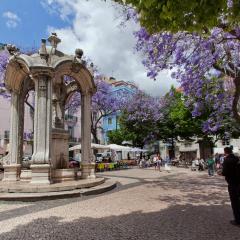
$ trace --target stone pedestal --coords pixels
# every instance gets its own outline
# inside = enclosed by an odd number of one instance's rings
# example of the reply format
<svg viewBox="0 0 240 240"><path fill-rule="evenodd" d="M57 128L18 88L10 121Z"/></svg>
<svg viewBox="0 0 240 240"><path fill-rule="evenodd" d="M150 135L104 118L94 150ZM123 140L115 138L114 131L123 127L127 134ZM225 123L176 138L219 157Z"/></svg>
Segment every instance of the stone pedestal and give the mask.
<svg viewBox="0 0 240 240"><path fill-rule="evenodd" d="M4 170L4 174L3 181L13 181L11 182L18 181L20 178L20 169L21 165L19 164L12 164L10 165L5 165L3 166Z"/></svg>
<svg viewBox="0 0 240 240"><path fill-rule="evenodd" d="M70 181L77 180L78 174L79 169L77 168L72 168L70 169L57 169L53 170L53 181L55 182L59 182Z"/></svg>
<svg viewBox="0 0 240 240"><path fill-rule="evenodd" d="M68 148L69 148L68 142L69 136L69 132L63 129L62 129L54 128L56 129L52 129L52 135L51 154L51 162L53 169L64 169L68 168L69 156Z"/></svg>
<svg viewBox="0 0 240 240"><path fill-rule="evenodd" d="M50 165L48 164L33 164L35 165L31 165L32 175L31 184L50 184Z"/></svg>
<svg viewBox="0 0 240 240"><path fill-rule="evenodd" d="M81 166L81 178L84 179L94 179L96 178L95 171L95 163L83 163Z"/></svg>
<svg viewBox="0 0 240 240"><path fill-rule="evenodd" d="M20 180L26 182L30 182L32 178L32 170L21 170Z"/></svg>

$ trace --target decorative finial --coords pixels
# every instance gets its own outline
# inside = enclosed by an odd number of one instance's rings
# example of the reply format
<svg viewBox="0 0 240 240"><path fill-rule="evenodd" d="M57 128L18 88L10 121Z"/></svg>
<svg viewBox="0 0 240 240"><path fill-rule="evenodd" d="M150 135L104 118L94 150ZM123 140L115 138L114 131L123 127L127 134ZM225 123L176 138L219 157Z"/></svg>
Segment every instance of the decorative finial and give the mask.
<svg viewBox="0 0 240 240"><path fill-rule="evenodd" d="M46 39L41 39L41 46L39 50L39 55L44 58L47 59L48 57L48 55L46 47Z"/></svg>
<svg viewBox="0 0 240 240"><path fill-rule="evenodd" d="M94 66L93 62L91 62L89 70L92 75L94 74Z"/></svg>
<svg viewBox="0 0 240 240"><path fill-rule="evenodd" d="M79 59L81 59L83 55L83 50L78 48L75 50L75 57Z"/></svg>
<svg viewBox="0 0 240 240"><path fill-rule="evenodd" d="M15 45L9 44L8 43L6 47L10 55L16 55L19 51L19 47L18 49Z"/></svg>
<svg viewBox="0 0 240 240"><path fill-rule="evenodd" d="M49 44L50 43L52 47L56 49L58 44L61 42L61 39L57 37L57 34L56 33L52 33L50 37L48 39Z"/></svg>

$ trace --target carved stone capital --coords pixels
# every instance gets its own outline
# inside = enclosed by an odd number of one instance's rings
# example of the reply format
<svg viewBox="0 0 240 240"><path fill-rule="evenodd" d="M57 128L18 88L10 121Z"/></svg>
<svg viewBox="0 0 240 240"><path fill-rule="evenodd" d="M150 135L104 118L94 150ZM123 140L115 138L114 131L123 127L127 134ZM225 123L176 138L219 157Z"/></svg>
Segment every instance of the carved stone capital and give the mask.
<svg viewBox="0 0 240 240"><path fill-rule="evenodd" d="M38 80L40 79L46 78L53 79L55 74L52 68L48 67L50 68L33 69L31 71L29 77L30 75L30 78L36 82L36 81L40 81Z"/></svg>

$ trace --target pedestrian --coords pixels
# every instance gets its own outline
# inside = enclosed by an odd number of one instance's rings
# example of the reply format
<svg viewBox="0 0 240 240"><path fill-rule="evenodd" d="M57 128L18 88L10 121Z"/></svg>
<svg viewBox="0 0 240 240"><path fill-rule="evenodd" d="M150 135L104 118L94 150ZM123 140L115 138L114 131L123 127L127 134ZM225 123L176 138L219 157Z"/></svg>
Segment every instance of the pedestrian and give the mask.
<svg viewBox="0 0 240 240"><path fill-rule="evenodd" d="M215 155L215 161L216 169L219 169L220 167L220 156L217 152Z"/></svg>
<svg viewBox="0 0 240 240"><path fill-rule="evenodd" d="M208 175L210 176L214 176L214 167L215 163L214 165L215 162L213 158L214 157L209 156L207 160L208 171Z"/></svg>
<svg viewBox="0 0 240 240"><path fill-rule="evenodd" d="M224 159L224 155L221 155L220 158L220 168L221 170L223 165Z"/></svg>
<svg viewBox="0 0 240 240"><path fill-rule="evenodd" d="M171 168L169 167L170 159L170 158L167 154L166 156L164 166L164 170L168 172L170 172Z"/></svg>
<svg viewBox="0 0 240 240"><path fill-rule="evenodd" d="M155 169L156 171L157 169L157 158L158 160L157 156L157 155L153 157L153 162Z"/></svg>
<svg viewBox="0 0 240 240"><path fill-rule="evenodd" d="M240 165L239 158L234 155L232 151L232 148L229 147L225 147L224 150L225 159L224 159L222 172L219 173L224 176L225 176L225 179L228 184L228 190L234 217L234 220L229 221L232 225L239 226L240 228Z"/></svg>
<svg viewBox="0 0 240 240"><path fill-rule="evenodd" d="M205 162L203 158L202 157L199 161L199 169L197 170L201 171L204 171L204 168Z"/></svg>
<svg viewBox="0 0 240 240"><path fill-rule="evenodd" d="M161 173L161 169L162 159L159 153L157 156L157 168Z"/></svg>

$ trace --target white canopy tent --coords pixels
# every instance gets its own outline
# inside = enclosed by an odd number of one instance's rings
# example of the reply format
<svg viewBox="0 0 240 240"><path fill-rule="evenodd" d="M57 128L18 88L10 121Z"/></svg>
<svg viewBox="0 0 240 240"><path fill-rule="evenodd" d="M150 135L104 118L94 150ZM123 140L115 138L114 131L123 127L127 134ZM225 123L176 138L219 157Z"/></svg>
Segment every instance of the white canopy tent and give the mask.
<svg viewBox="0 0 240 240"><path fill-rule="evenodd" d="M129 151L132 149L130 147L118 145L116 144L109 144L111 145L106 145L108 146L110 150L120 151L125 150L125 151Z"/></svg>
<svg viewBox="0 0 240 240"><path fill-rule="evenodd" d="M107 146L109 145L103 145L99 144L91 143L91 148L94 149L104 149L108 150L111 149ZM81 144L77 145L76 145L68 149L70 150L68 151L81 150Z"/></svg>
<svg viewBox="0 0 240 240"><path fill-rule="evenodd" d="M131 148L131 150L129 151L134 152L147 152L149 150L137 148Z"/></svg>
<svg viewBox="0 0 240 240"><path fill-rule="evenodd" d="M218 153L219 154L224 154L224 147L220 147L218 148L214 148L213 151L214 149L214 154ZM239 148L237 147L233 147L233 153L239 153Z"/></svg>

